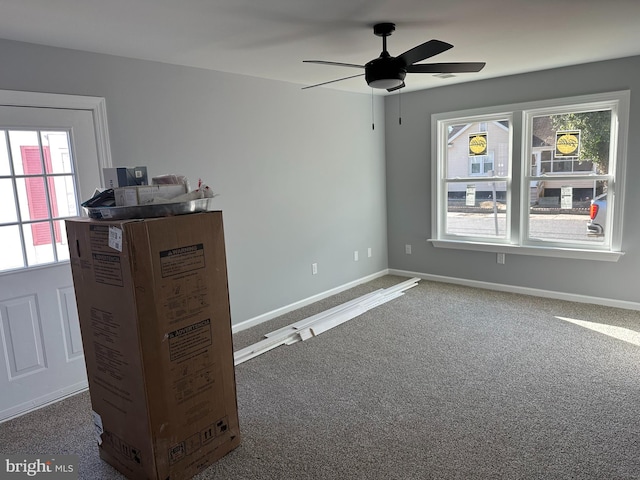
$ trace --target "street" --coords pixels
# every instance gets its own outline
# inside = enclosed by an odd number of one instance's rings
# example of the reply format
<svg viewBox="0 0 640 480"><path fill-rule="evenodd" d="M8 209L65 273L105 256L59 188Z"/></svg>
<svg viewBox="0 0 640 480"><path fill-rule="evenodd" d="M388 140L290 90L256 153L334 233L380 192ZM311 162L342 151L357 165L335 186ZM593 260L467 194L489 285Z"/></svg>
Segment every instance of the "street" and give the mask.
<svg viewBox="0 0 640 480"><path fill-rule="evenodd" d="M550 240L571 241L575 240L582 241L589 241L595 243L602 243L602 237L596 237L588 236L586 226L589 216L587 212L583 215L567 214L534 214L530 216L530 237ZM496 237L496 219L493 213L473 213L449 212L447 216L447 233L464 235ZM504 213L497 213L497 219L498 237L504 237L506 228L506 217Z"/></svg>

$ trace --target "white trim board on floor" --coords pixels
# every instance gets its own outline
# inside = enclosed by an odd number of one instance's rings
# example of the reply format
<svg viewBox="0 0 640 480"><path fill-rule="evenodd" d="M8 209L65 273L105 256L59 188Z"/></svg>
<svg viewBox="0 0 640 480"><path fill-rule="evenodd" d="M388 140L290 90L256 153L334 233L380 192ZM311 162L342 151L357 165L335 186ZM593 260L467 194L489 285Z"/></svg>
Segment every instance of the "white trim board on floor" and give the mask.
<svg viewBox="0 0 640 480"><path fill-rule="evenodd" d="M319 301L347 290L389 274L387 269L372 274L312 296L257 316L232 325L232 333L237 333L265 322L273 319L290 312L312 304Z"/></svg>
<svg viewBox="0 0 640 480"><path fill-rule="evenodd" d="M377 290L287 326L266 334L264 339L254 344L234 352L234 362L236 366L246 361L282 345L289 345L301 341L305 341L356 317L375 307L404 295L404 291L417 285L420 279L414 278L387 288Z"/></svg>
<svg viewBox="0 0 640 480"><path fill-rule="evenodd" d="M521 294L525 295L569 301L579 303L584 303L617 308L640 311L640 303L628 301L561 292L503 284L436 275L396 269L389 269L386 274L407 277L417 277L429 281L454 284L490 290Z"/></svg>

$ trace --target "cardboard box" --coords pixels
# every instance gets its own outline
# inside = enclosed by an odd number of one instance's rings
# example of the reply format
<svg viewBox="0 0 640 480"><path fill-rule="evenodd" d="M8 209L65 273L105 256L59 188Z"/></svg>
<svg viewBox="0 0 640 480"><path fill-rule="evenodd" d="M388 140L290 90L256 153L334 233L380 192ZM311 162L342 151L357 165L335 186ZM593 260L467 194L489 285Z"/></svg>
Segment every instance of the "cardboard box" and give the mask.
<svg viewBox="0 0 640 480"><path fill-rule="evenodd" d="M66 221L71 263L95 425L95 435L101 457L130 479L181 480L191 478L240 444L222 216L222 212L203 212L192 214L151 219L110 221L75 218Z"/></svg>
<svg viewBox="0 0 640 480"><path fill-rule="evenodd" d="M112 188L128 186L144 185L148 185L147 167L143 166L137 167L125 167L103 168L103 173L105 188Z"/></svg>
<svg viewBox="0 0 640 480"><path fill-rule="evenodd" d="M178 185L160 185L138 186L133 186L114 188L114 194L116 206L129 206L146 205L154 202L155 198L159 198L168 200L187 193L185 184Z"/></svg>

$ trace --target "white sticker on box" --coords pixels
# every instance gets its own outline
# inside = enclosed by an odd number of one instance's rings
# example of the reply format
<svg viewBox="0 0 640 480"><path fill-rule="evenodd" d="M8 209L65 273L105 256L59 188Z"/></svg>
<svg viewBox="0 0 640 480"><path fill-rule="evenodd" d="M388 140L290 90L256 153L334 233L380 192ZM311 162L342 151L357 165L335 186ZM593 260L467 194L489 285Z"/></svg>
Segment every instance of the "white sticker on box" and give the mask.
<svg viewBox="0 0 640 480"><path fill-rule="evenodd" d="M94 426L94 436L99 446L102 442L102 438L101 436L104 432L104 430L101 417L97 412L93 411L92 411Z"/></svg>
<svg viewBox="0 0 640 480"><path fill-rule="evenodd" d="M119 227L111 226L109 228L109 238L108 243L110 247L120 252L122 251L122 231Z"/></svg>

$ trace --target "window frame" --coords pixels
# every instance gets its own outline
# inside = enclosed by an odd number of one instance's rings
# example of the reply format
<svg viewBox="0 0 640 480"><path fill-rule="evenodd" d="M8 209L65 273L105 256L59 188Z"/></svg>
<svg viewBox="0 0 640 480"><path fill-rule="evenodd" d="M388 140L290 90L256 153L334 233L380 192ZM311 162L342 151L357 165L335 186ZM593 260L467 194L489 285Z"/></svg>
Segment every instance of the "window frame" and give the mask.
<svg viewBox="0 0 640 480"><path fill-rule="evenodd" d="M80 204L77 167L75 163L75 155L71 156L73 141L73 133L70 129L56 128L11 128L1 128L0 141L6 144L6 150L9 169L9 173L0 175L0 179L10 181L14 199L16 217L14 221L0 222L0 227L18 227L22 258L22 266L0 270L2 274L10 272L21 271L69 261L68 258L60 258L57 246L62 244L62 225L58 223L81 214ZM12 132L33 132L37 139L37 145L27 146L38 153L39 173L21 172L16 172L16 162L10 136ZM25 206L20 201L20 181L42 180L42 196L40 200L46 210L46 216L25 219L23 213ZM43 145L42 134L59 133L65 134L69 159L70 172L52 172L50 166L51 159L48 145ZM51 248L52 260L34 263L30 259L27 246L27 237L24 230L28 226L32 227L33 242L39 241L34 226L48 226L49 241L41 244L33 243L34 248L40 245L49 245ZM53 202L57 200L54 183L56 178L67 178L71 179L74 195L74 215L59 215ZM32 188L25 182L26 208L31 209L35 201L30 195ZM26 145L18 145L23 155L22 148L27 149ZM24 155L20 160L25 161Z"/></svg>
<svg viewBox="0 0 640 480"><path fill-rule="evenodd" d="M446 205L448 197L448 185L458 183L506 183L505 192L506 210L510 210L512 204L511 189L511 173L512 167L511 163L513 144L512 140L513 136L512 127L514 114L500 110L498 111L478 114L475 110L473 114L448 118L452 123L461 124L477 123L486 126L492 122L499 123L506 120L508 122L507 133L509 140L507 158L506 172L500 175L494 170L489 174L470 174L467 168L467 176L448 176L446 159L447 155L443 152L436 166L437 176L434 176L439 187L434 186L432 192L437 192L437 201L433 200L432 206L439 202ZM437 135L442 143L448 150L449 140L448 125L438 122L437 129ZM436 219L439 230L445 232L446 211L440 210L438 215L433 214L432 219ZM466 242L473 243L486 241L485 237L468 236ZM441 236L447 241L458 242L459 235L445 234ZM506 233L511 231L510 215L506 216ZM507 240L495 237L491 243L507 244ZM493 151L493 158L494 168L497 160Z"/></svg>
<svg viewBox="0 0 640 480"><path fill-rule="evenodd" d="M618 91L521 103L459 111L438 113L431 116L431 169L432 179L431 238L426 239L436 247L476 251L608 261L616 262L624 253L621 249L622 245L625 179L630 97L630 90ZM590 111L599 108L612 109L612 136L610 140L611 163L608 175L589 175L589 178L608 180L608 220L606 239L603 244L572 244L547 241L532 241L528 238L529 202L527 198L532 155L531 123L534 116L543 114L564 113L568 110ZM507 181L507 239L489 239L481 237L463 237L446 234L445 224L447 209L447 191L446 172L447 124L454 123L490 121L498 117L509 117L510 157L507 176L495 180Z"/></svg>
<svg viewBox="0 0 640 480"><path fill-rule="evenodd" d="M92 115L92 125L95 143L91 143L91 148L95 149L99 182L104 184L103 169L113 166L110 142L105 98L101 97L7 90L0 90L0 107L10 107L51 109L84 111ZM55 262L35 264L0 271L0 276L16 275L34 271L51 269L69 263L69 259L61 259ZM76 200L80 202L80 191L78 182L84 176L79 165L74 164L76 179ZM57 130L54 128L46 127L41 130ZM75 146L75 140L72 140L71 144ZM67 131L64 127L61 131Z"/></svg>

